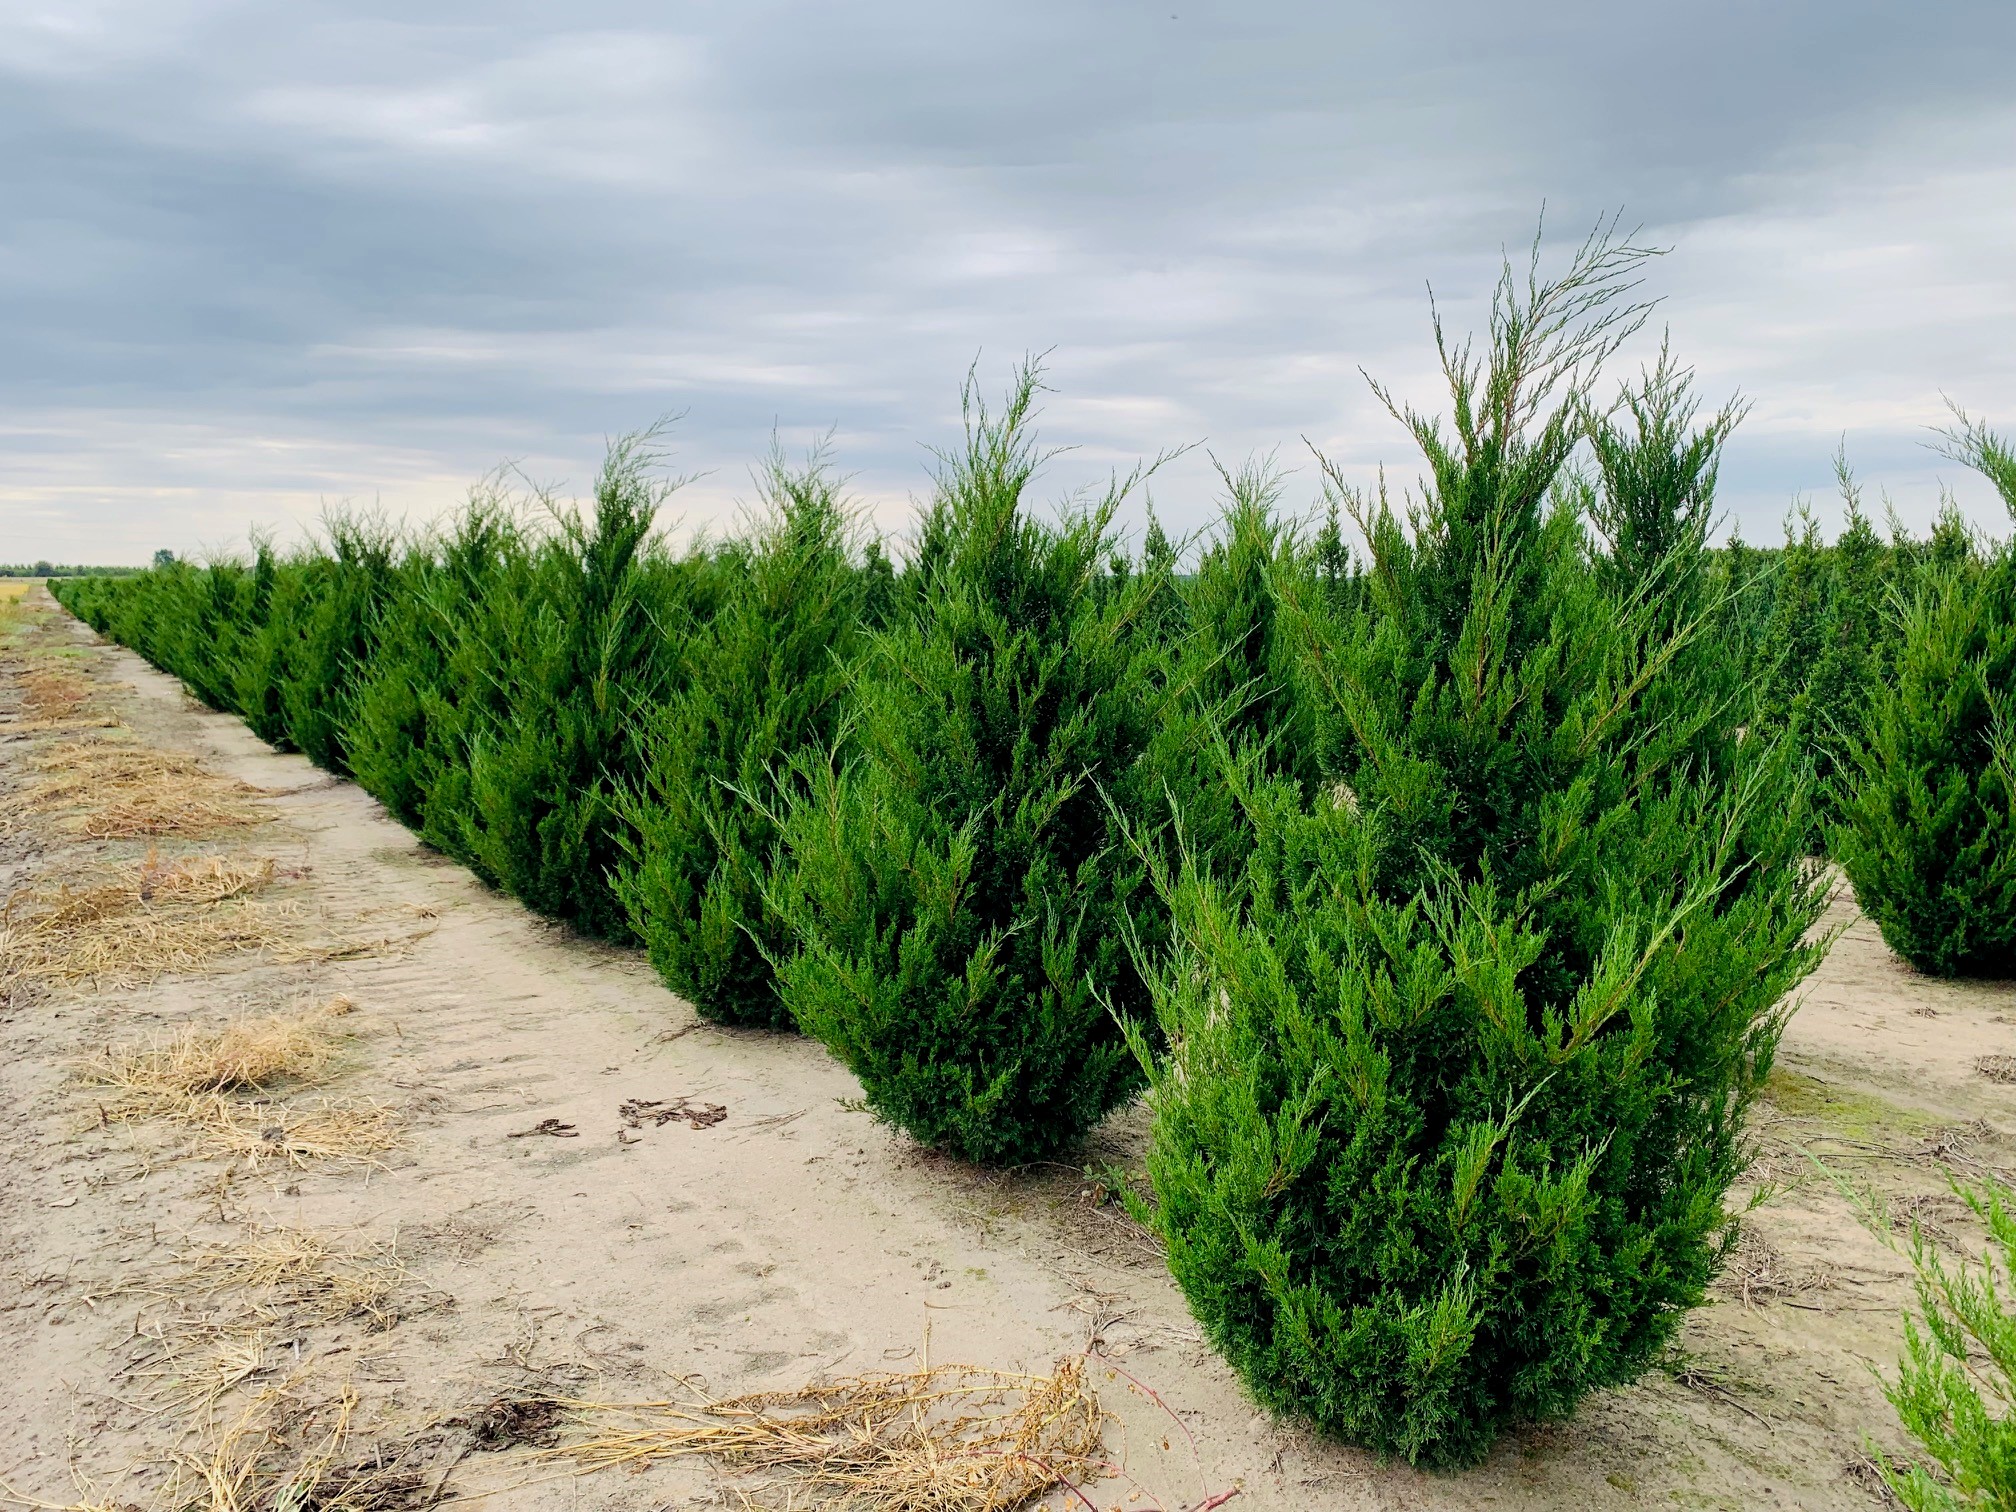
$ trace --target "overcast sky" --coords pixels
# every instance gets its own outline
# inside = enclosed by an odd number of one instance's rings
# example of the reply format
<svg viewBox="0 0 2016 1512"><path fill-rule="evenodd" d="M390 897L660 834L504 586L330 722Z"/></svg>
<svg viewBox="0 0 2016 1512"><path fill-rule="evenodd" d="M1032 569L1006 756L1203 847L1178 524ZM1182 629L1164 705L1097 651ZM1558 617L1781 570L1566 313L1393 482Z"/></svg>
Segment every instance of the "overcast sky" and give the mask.
<svg viewBox="0 0 2016 1512"><path fill-rule="evenodd" d="M1650 273L1659 316L1712 402L1740 389L1755 405L1724 466L1723 504L1751 539L1767 539L1802 492L1829 514L1836 445L1917 524L1949 484L1980 522L2009 527L1984 490L1923 446L1947 396L2016 431L2016 5L2006 0L1672 0L1672 4L1028 1L905 3L240 4L211 0L0 1L0 558L118 561L228 546L261 522L290 531L342 499L431 517L503 460L570 491L586 486L606 437L677 411L674 466L706 475L678 496L688 525L730 521L773 425L794 447L832 427L836 458L885 529L900 530L928 480L929 447L956 436L958 381L975 356L991 389L1025 351L1051 350L1045 437L1076 448L1045 479L1053 496L1169 445L1205 444L1156 480L1155 508L1183 529L1213 514L1211 464L1279 446L1295 505L1316 496L1304 435L1361 475L1415 473L1406 438L1368 396L1360 365L1418 405L1435 405L1426 287L1457 327L1479 323L1501 248L1525 243L1545 201L1550 239L1570 243L1616 206L1672 251Z"/></svg>

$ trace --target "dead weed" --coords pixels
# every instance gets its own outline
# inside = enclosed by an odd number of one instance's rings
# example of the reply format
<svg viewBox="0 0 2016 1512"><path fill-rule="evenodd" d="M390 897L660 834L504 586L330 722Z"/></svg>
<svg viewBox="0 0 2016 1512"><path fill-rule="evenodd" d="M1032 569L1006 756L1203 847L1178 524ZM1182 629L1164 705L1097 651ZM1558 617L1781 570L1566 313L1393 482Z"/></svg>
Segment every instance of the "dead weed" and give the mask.
<svg viewBox="0 0 2016 1512"><path fill-rule="evenodd" d="M196 1100L177 1117L194 1128L198 1142L197 1155L235 1157L254 1167L273 1160L298 1168L317 1161L346 1160L370 1164L400 1145L399 1118L395 1110L370 1101L325 1099L305 1105L239 1101L222 1094Z"/></svg>
<svg viewBox="0 0 2016 1512"><path fill-rule="evenodd" d="M10 796L5 807L9 817L55 814L65 828L92 840L192 834L264 824L269 816L257 802L264 790L212 772L192 756L119 741L61 742L38 754L33 765L47 776Z"/></svg>
<svg viewBox="0 0 2016 1512"><path fill-rule="evenodd" d="M334 1393L310 1398L299 1381L287 1381L257 1396L231 1420L205 1432L194 1447L176 1449L170 1455L170 1476L161 1493L165 1505L202 1507L208 1512L403 1512L430 1506L440 1499L435 1479L413 1465L398 1446L379 1446L360 1452L353 1446L360 1398L347 1382Z"/></svg>
<svg viewBox="0 0 2016 1512"><path fill-rule="evenodd" d="M348 998L338 998L322 1008L241 1018L211 1029L190 1025L134 1043L108 1046L79 1061L74 1069L83 1083L116 1092L123 1103L143 1112L179 1106L190 1097L207 1093L264 1093L288 1085L310 1085L319 1081L339 1042L331 1020L350 1007Z"/></svg>
<svg viewBox="0 0 2016 1512"><path fill-rule="evenodd" d="M393 1241L343 1249L318 1233L296 1227L252 1225L241 1237L199 1246L180 1255L166 1275L141 1289L185 1307L192 1301L234 1298L245 1302L263 1322L295 1331L306 1325L361 1319L376 1331L391 1327L401 1316L392 1301L409 1279Z"/></svg>
<svg viewBox="0 0 2016 1512"><path fill-rule="evenodd" d="M0 909L0 987L22 981L133 987L170 972L192 969L219 955L271 946L281 941L280 911L245 900L275 879L271 859L194 856L163 864L151 851L146 859L103 880L17 890Z"/></svg>
<svg viewBox="0 0 2016 1512"><path fill-rule="evenodd" d="M313 1087L322 1077L341 1040L330 1020L351 1011L350 1000L339 997L318 1009L245 1018L211 1030L190 1026L128 1045L114 1045L75 1064L80 1083L111 1093L96 1106L102 1124L163 1120L192 1132L197 1156L236 1158L254 1166L275 1159L297 1167L321 1159L370 1161L398 1146L398 1121L394 1111L374 1102L320 1098L307 1102L280 1102L269 1095L278 1089Z"/></svg>
<svg viewBox="0 0 2016 1512"><path fill-rule="evenodd" d="M119 726L118 720L93 706L101 687L72 668L60 665L31 667L18 673L14 679L21 693L19 714L0 725L9 736L37 733L68 733Z"/></svg>
<svg viewBox="0 0 2016 1512"><path fill-rule="evenodd" d="M1747 1306L1787 1301L1813 1291L1826 1290L1834 1282L1834 1270L1827 1265L1803 1266L1792 1263L1753 1227L1746 1224L1716 1283L1716 1289Z"/></svg>
<svg viewBox="0 0 2016 1512"><path fill-rule="evenodd" d="M863 1512L1008 1512L1051 1490L1075 1487L1103 1472L1102 1412L1084 1376L1084 1361L1072 1357L1045 1376L953 1365L905 1374L881 1374L715 1402L612 1404L567 1399L563 1443L542 1453L591 1470L699 1454L757 1479L742 1495L751 1507L803 1506L802 1496L831 1497Z"/></svg>

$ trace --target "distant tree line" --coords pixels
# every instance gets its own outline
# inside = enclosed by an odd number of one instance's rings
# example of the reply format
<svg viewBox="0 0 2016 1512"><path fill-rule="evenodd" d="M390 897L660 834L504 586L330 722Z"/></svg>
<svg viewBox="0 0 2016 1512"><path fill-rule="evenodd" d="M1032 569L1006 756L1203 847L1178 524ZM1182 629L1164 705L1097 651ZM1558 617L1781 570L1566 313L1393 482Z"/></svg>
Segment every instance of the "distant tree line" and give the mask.
<svg viewBox="0 0 2016 1512"><path fill-rule="evenodd" d="M26 578L39 579L56 578L133 576L149 569L143 567L52 563L44 559L30 564L0 563L0 578ZM153 565L159 567L175 561L173 552L155 552Z"/></svg>

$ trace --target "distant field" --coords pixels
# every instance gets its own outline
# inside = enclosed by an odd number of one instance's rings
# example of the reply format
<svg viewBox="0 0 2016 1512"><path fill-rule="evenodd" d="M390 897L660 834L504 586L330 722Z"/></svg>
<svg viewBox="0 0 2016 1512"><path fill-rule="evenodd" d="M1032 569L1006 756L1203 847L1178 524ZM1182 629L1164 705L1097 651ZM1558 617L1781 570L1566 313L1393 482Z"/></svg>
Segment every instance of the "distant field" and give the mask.
<svg viewBox="0 0 2016 1512"><path fill-rule="evenodd" d="M22 596L39 580L29 579L0 579L0 600L12 600Z"/></svg>

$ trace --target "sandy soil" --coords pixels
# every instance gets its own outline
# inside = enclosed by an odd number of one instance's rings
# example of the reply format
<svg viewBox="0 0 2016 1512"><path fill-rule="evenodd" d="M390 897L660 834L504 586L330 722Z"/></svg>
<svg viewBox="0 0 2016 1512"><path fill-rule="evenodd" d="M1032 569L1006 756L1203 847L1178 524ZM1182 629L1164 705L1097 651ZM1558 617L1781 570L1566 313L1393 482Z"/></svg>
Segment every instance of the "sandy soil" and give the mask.
<svg viewBox="0 0 2016 1512"><path fill-rule="evenodd" d="M1202 1343L1152 1244L1078 1167L989 1175L922 1153L850 1105L858 1088L815 1044L706 1026L660 986L640 957L569 937L418 844L361 791L280 753L56 611L39 588L0 659L0 806L20 797L58 742L134 739L261 788L258 825L211 834L91 841L64 815L0 807L0 891L43 885L155 854L272 857L277 871L260 901L280 942L131 987L13 982L0 1010L0 1340L14 1389L0 1424L0 1480L18 1496L60 1506L153 1506L171 1474L316 1444L345 1465L396 1452L423 1474L398 1505L475 1499L494 1509L736 1507L736 1478L699 1459L592 1472L540 1456L534 1430L479 1433L485 1406L543 1393L627 1401L795 1387L822 1377L953 1362L1038 1372L1088 1348L1118 1475L1089 1490L1098 1509L1194 1508L1235 1489L1237 1509L1834 1508L1880 1504L1862 1465L1867 1441L1898 1442L1876 1373L1893 1368L1909 1273L1808 1158L1813 1154L1964 1247L1976 1242L1942 1175L2011 1165L2016 1091L1977 1068L1981 1056L2016 1055L2016 989L1928 982L1899 964L1848 902L1835 909L1843 934L1793 1022L1759 1130L1759 1205L1731 1273L1686 1328L1683 1352L1638 1385L1592 1399L1572 1422L1511 1437L1482 1469L1441 1478L1382 1463L1268 1420ZM276 1126L271 1151L220 1155L174 1119L114 1117L74 1064L106 1046L337 998L350 1000L326 1082L293 1102L396 1131L396 1147L367 1160L296 1153ZM227 1262L282 1242L320 1246L319 1280L261 1289ZM22 691L51 668L89 684L83 715L39 729ZM1084 1154L1085 1168L1138 1165L1139 1112L1117 1116ZM724 1107L720 1121L623 1116L626 1100Z"/></svg>

